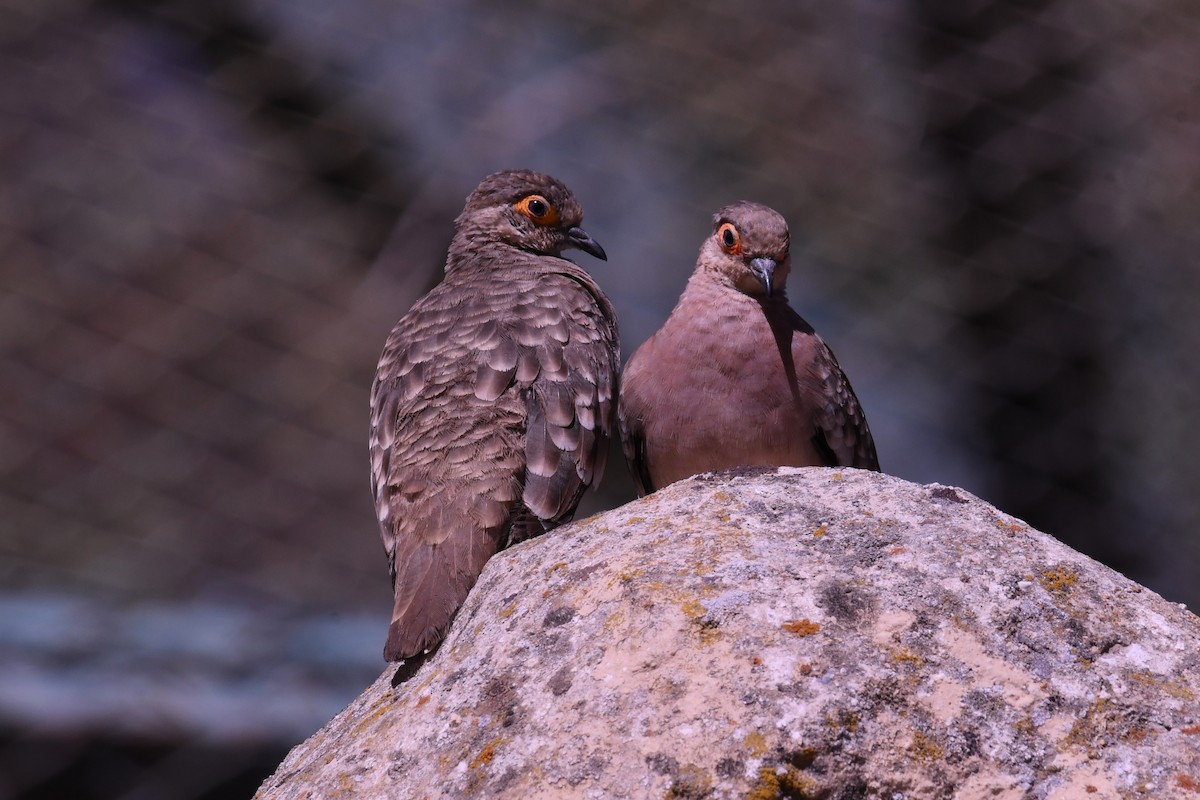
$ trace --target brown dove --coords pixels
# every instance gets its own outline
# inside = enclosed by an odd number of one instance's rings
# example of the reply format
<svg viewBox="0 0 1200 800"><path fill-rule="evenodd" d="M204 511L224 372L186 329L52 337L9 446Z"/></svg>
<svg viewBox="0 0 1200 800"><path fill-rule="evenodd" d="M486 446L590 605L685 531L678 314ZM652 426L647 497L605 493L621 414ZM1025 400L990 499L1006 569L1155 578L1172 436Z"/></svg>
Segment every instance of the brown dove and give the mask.
<svg viewBox="0 0 1200 800"><path fill-rule="evenodd" d="M789 271L789 232L785 219L770 207L739 201L714 214L712 233L702 245L693 275L665 324L631 356L621 379L619 423L624 452L641 496L700 472L745 465L846 466L879 470L878 458L864 412L831 349L788 304L785 287Z"/></svg>
<svg viewBox="0 0 1200 800"><path fill-rule="evenodd" d="M387 661L403 660L436 648L488 559L499 550L570 520L586 488L600 482L613 423L620 358L616 317L609 300L585 270L560 254L572 247L606 260L603 248L581 227L582 209L568 188L554 177L529 171L505 171L486 177L467 199L448 252L443 280L398 321L383 349L371 393L371 484L394 589L394 607L384 652Z"/></svg>

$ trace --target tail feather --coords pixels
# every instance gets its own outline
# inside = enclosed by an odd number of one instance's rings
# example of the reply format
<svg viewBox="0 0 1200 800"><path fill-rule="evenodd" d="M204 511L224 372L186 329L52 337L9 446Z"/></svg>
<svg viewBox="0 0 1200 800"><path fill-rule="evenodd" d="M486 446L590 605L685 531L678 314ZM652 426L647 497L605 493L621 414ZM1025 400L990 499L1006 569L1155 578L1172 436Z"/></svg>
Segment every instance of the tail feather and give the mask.
<svg viewBox="0 0 1200 800"><path fill-rule="evenodd" d="M497 551L497 531L463 527L436 544L423 544L416 547L402 566L398 562L393 613L384 650L384 658L388 661L398 661L432 650L441 643L456 613L466 598L487 560Z"/></svg>

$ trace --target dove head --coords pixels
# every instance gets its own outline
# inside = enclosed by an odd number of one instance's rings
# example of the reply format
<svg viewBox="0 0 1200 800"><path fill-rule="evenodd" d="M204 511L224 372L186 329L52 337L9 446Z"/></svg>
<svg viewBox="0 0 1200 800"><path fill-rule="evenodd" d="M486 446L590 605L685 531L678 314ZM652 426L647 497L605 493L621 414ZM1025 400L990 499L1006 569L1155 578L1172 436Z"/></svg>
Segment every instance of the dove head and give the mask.
<svg viewBox="0 0 1200 800"><path fill-rule="evenodd" d="M526 170L509 170L487 176L468 197L463 211L456 220L457 238L465 244L481 247L501 242L537 255L559 256L566 248L577 248L603 260L607 257L602 247L581 227L583 212L575 197L563 183L549 175Z"/></svg>
<svg viewBox="0 0 1200 800"><path fill-rule="evenodd" d="M756 298L784 298L786 281L790 267L789 258L789 233L787 223L781 215L769 207L756 203L741 201L722 208L713 216L713 233L702 246L698 266L721 282L729 284L743 293Z"/></svg>

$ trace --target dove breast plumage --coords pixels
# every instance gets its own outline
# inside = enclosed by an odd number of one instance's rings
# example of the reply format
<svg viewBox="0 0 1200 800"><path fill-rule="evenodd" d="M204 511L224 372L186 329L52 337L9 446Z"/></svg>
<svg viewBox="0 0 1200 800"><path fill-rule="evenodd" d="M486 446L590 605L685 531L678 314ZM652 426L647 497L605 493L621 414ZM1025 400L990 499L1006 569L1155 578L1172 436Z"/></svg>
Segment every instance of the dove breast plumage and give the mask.
<svg viewBox="0 0 1200 800"><path fill-rule="evenodd" d="M558 254L572 246L604 258L604 250L579 227L583 213L567 188L550 176L516 170L487 177L468 199L449 252L445 278L398 322L383 349L371 395L371 480L382 537L391 570L395 600L385 653L387 660L403 660L436 647L486 562L498 550L570 520L584 491L601 480L613 421L620 355L616 317L609 301L586 271Z"/></svg>

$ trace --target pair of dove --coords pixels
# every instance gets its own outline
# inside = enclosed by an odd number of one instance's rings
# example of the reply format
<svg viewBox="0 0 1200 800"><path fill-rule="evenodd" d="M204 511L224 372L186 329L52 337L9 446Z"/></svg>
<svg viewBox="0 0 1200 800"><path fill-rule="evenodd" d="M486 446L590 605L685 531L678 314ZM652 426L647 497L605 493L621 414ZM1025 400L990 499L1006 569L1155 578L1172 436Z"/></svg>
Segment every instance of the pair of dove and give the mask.
<svg viewBox="0 0 1200 800"><path fill-rule="evenodd" d="M846 466L879 470L873 439L856 396L829 347L786 302L790 236L785 220L769 207L745 201L718 210L685 291L664 326L636 351L621 374L617 319L611 303L587 271L560 254L573 247L606 261L605 250L581 227L582 209L567 187L551 176L529 171L506 171L487 176L468 197L449 248L443 280L398 322L385 344L371 393L371 484L394 589L394 608L384 653L389 662L407 659L437 647L488 559L499 550L571 520L585 489L600 482L615 421L640 496L697 473L739 465Z"/></svg>

